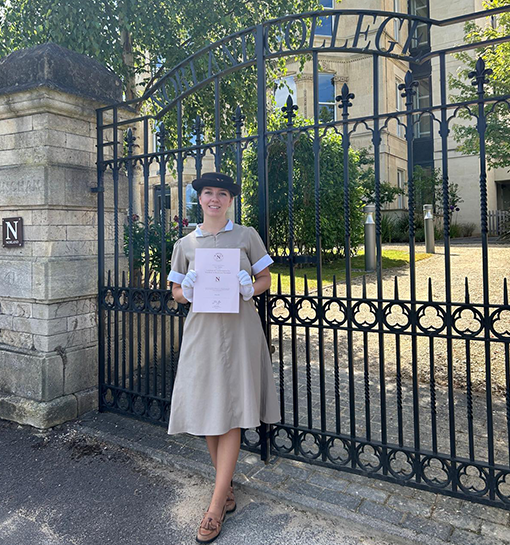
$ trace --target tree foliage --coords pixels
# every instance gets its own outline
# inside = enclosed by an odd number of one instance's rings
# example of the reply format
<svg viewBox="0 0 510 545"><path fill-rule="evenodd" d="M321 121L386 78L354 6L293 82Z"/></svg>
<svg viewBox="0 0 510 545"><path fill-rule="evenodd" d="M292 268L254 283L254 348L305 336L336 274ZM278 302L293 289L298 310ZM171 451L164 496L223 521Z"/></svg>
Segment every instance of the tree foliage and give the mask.
<svg viewBox="0 0 510 545"><path fill-rule="evenodd" d="M434 213L439 216L444 217L445 213L444 206L444 196L442 175L440 169L425 169L420 166L416 166L413 173L414 192L415 200L415 212L416 216L421 216L424 204L432 204ZM448 182L448 208L447 212L451 221L455 212L460 210L459 205L464 202L459 193L459 187L457 183Z"/></svg>
<svg viewBox="0 0 510 545"><path fill-rule="evenodd" d="M467 101L477 99L476 88L472 84L468 74L474 70L477 58L482 57L486 64L486 68L492 69L492 74L488 76L489 83L486 87L486 96L491 97L497 96L510 95L510 73L508 69L510 65L510 43L503 43L498 45L477 49L475 56L468 53L461 53L457 55L458 59L463 61L465 67L455 76L450 77L450 88L457 90L452 100ZM488 163L492 168L503 167L510 167L510 114L508 106L504 103L494 108L490 103L486 106L487 120L486 145ZM470 22L465 25L465 39L469 44L510 35L510 13L505 13L494 17L490 24L478 25L474 22ZM471 124L454 126L454 135L459 144L459 151L468 154L478 154L480 150L479 136L474 119L467 110L463 109L459 111L459 117L471 120ZM484 2L484 8L489 9L510 5L510 0L493 0Z"/></svg>
<svg viewBox="0 0 510 545"><path fill-rule="evenodd" d="M328 130L321 140L320 159L320 216L321 244L325 256L343 255L345 243L345 223L343 157L342 137L333 130ZM298 136L294 132L293 177L293 208L294 244L296 252L302 255L314 255L316 250L315 177L314 173L315 157L312 133L309 129ZM287 132L283 131L287 125L283 115L278 112L268 117L268 130L275 133L268 148L269 219L270 250L275 255L285 255L289 246L289 229ZM360 245L363 239L364 204L371 201L374 184L372 162L367 150L355 150L351 148L349 152L349 218L352 250ZM243 163L243 223L258 227L258 170L257 151L255 147L247 150ZM382 202L388 202L393 199L393 188L387 183L381 184ZM296 126L304 127L312 125L313 121L297 116L294 121Z"/></svg>
<svg viewBox="0 0 510 545"><path fill-rule="evenodd" d="M4 56L15 50L49 42L53 42L77 52L91 56L112 70L123 80L127 99L132 98L180 62L205 46L237 31L269 19L288 14L320 9L319 0L214 0L59 0L0 0L0 56ZM236 104L242 104L246 115L252 114L256 100L253 91L253 70L243 70L222 80L223 104L234 110ZM199 113L207 124L213 109L210 89L203 99L190 100L185 107L185 132L190 136L193 118ZM142 88L136 88L134 81L142 83ZM171 126L174 119L169 119L167 124Z"/></svg>

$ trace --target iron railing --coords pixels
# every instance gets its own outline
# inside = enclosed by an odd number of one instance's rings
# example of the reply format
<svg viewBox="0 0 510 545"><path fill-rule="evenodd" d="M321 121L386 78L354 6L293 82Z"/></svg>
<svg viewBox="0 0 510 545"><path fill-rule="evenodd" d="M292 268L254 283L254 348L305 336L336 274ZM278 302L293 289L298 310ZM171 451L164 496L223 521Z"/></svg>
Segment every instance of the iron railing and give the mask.
<svg viewBox="0 0 510 545"><path fill-rule="evenodd" d="M160 79L142 98L97 110L98 182L99 399L100 410L115 411L166 425L186 308L175 303L166 285L171 239L163 205L158 241L150 238L150 185L157 183L163 196L170 181L177 186L178 236L183 235L185 165L192 161L194 174L199 175L209 155L218 171L227 164L239 181L244 180L244 156L249 148L257 151L258 201L258 230L269 248L272 206L270 201L267 158L274 143L286 144L288 242L274 260L288 267L290 289L284 290L281 275L276 290L258 297L257 304L264 329L273 348L282 419L279 424L243 431L243 446L267 459L269 453L510 508L510 314L507 280L503 278L497 294L489 270L489 221L487 207L486 119L500 107L508 107L510 96L487 97L487 70L481 58L471 76L477 91L477 99L451 103L448 99L446 60L449 54L509 41L509 37L478 44L464 44L439 51L412 51L412 37L418 24L439 27L509 11L508 7L441 21L388 12L327 10L334 19L332 38L319 42L313 37L322 12L289 16L241 31L199 51ZM460 111L468 112L478 127L480 150L476 181L479 185L481 293L472 294L472 279L466 279L462 296L453 280L449 216L444 216L441 299L434 295L436 288L429 278L425 292L416 265L414 186L415 125L425 116L430 117L442 175L443 210L449 210L449 141L451 129ZM382 141L397 123L405 129L409 211L409 269L389 287L383 264L381 220ZM377 268L375 277L356 279L351 260L352 236L349 155L354 138L361 132L370 139L374 173ZM272 131L267 128L266 64L279 57L310 55L313 85L313 122L304 126L295 123L296 105L290 96L284 109L286 127ZM345 277L324 280L322 211L325 176L321 171L321 142L330 131L341 135L343 170L336 173L335 181L343 185L343 223L337 226L344 233ZM321 54L363 53L371 62L371 112L352 116L357 93L367 92L344 84L337 98L338 120L321 123L318 102ZM400 87L406 111L382 111L381 66L385 57L418 66L433 59L437 66L439 96L436 103L420 108L414 107L415 79L410 69ZM312 198L309 209L315 228L314 255L304 255L296 249L295 145L303 134L312 142L314 179L309 181ZM222 138L221 83L223 77L248 68L256 70L255 100L258 108L254 132L245 131L242 104L235 109L231 124L233 136ZM208 135L201 118L196 119L193 142L185 146L183 112L186 99L211 84L214 98L214 125ZM408 39L400 46L386 40L385 28L394 21L408 28ZM297 287L298 267L311 265L315 279L313 290L306 276L302 292ZM175 116L176 145L169 147L164 120L168 113ZM356 32L349 38L339 36L342 18L352 18ZM157 125L159 148L150 149L151 130ZM150 116L139 113L144 104L153 104ZM144 228L139 231L134 216L139 214ZM237 205L237 222L241 220L241 199ZM151 167L159 164L156 183ZM498 384L492 377L498 365Z"/></svg>

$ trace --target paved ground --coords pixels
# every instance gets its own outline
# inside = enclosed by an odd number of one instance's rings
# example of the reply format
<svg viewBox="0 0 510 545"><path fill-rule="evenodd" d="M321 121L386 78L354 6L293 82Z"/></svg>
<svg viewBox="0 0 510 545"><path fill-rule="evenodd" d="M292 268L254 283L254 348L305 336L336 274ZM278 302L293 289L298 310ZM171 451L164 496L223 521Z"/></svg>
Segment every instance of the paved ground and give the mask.
<svg viewBox="0 0 510 545"><path fill-rule="evenodd" d="M117 424L109 417L92 413L79 424L65 425L43 432L0 420L0 433L2 440L0 447L0 545L84 545L101 544L146 545L152 543L171 545L194 543L195 531L211 491L211 481L194 468L179 468L150 457L139 448L130 449L113 443L127 443L122 436L128 434L132 439L161 437L162 430L150 425L132 428L134 422L121 418ZM291 505L252 489L237 487L238 511L228 517L218 543L226 545L279 545L288 544L389 545L395 541L384 539L375 531L350 521ZM100 428L106 425L123 432L115 437L101 433ZM94 430L98 438L90 436Z"/></svg>
<svg viewBox="0 0 510 545"><path fill-rule="evenodd" d="M344 533L348 527L353 533L342 534L346 540L350 535L360 540L352 543L371 543L369 536L385 536L374 539L376 543L395 543L438 545L448 543L463 545L501 545L510 543L510 512L390 483L275 457L266 466L253 454L241 451L235 477L236 486L247 510L251 498L270 506L271 513L279 513L278 509L287 509L281 503L294 505L298 510L291 527L314 528L303 542L298 534L290 539L285 537L285 529L275 536L281 536L282 543L321 543L322 536L327 540L327 531L336 526ZM72 429L81 437L94 438L125 447L148 456L162 465L194 473L206 478L212 478L212 470L204 439L184 435L169 437L164 428L114 414L90 412L73 425ZM240 516L235 523L233 517L228 533L243 532ZM345 543L334 535L330 535L330 543ZM259 496L279 500L274 504L269 500L254 499ZM265 541L247 540L246 543L262 543ZM257 524L258 514L249 524ZM238 537L232 543L245 543ZM197 506L194 517L199 517L199 510ZM314 523L317 513L321 522ZM333 516L333 522L324 517ZM269 543L279 543L276 538Z"/></svg>

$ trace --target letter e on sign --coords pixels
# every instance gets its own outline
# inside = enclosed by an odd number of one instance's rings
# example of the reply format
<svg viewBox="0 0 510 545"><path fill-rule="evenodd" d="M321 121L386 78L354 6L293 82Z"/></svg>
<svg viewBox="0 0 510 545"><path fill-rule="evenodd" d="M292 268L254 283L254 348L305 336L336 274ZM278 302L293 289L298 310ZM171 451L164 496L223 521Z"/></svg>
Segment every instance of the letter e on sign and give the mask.
<svg viewBox="0 0 510 545"><path fill-rule="evenodd" d="M19 247L23 246L23 219L20 217L16 217L12 218L2 218L2 235L3 247Z"/></svg>

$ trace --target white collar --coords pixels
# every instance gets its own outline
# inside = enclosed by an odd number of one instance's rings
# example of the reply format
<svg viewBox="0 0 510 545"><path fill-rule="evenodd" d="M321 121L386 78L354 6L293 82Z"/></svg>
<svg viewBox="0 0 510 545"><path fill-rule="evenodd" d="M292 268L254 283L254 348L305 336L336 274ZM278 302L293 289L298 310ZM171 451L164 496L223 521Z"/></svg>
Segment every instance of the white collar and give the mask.
<svg viewBox="0 0 510 545"><path fill-rule="evenodd" d="M233 226L234 226L233 222L229 219L227 223L224 228L223 228L218 232L226 231L224 232L233 230ZM204 235L198 224L197 225L195 231L196 238L197 237L203 237Z"/></svg>

